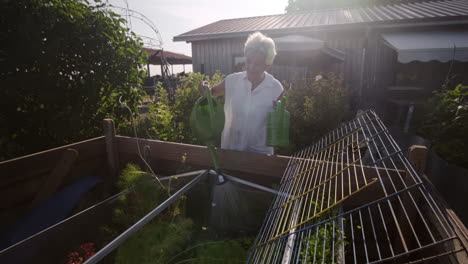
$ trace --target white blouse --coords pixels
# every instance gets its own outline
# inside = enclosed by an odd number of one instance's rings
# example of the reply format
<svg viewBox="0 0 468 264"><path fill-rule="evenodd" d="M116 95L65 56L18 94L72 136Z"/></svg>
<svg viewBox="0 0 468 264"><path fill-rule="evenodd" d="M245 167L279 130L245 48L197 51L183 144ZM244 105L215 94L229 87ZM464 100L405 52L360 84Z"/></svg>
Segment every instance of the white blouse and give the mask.
<svg viewBox="0 0 468 264"><path fill-rule="evenodd" d="M273 101L277 99L283 90L282 84L271 75L265 72L265 79L252 91L252 84L247 78L247 72L241 72L229 75L225 79L225 103L224 107L225 115L225 124L221 140L221 148L269 154L273 154L274 148L266 146L266 130L267 116L269 112L273 111Z"/></svg>

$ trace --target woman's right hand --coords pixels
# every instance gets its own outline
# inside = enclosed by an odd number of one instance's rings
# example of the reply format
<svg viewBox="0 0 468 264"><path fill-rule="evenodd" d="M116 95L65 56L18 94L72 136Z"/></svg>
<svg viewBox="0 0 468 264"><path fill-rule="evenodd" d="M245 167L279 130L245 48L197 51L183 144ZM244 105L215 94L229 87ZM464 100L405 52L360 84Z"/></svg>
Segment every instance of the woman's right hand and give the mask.
<svg viewBox="0 0 468 264"><path fill-rule="evenodd" d="M224 80L212 87L210 87L210 85L208 81L201 81L199 84L198 88L200 93L203 94L205 93L205 89L204 86L206 85L211 89L211 93L213 97L224 96L225 94L225 82Z"/></svg>
<svg viewBox="0 0 468 264"><path fill-rule="evenodd" d="M199 84L198 89L201 94L204 94L205 92L205 88L203 87L208 86L209 88L209 83L206 81L201 81Z"/></svg>

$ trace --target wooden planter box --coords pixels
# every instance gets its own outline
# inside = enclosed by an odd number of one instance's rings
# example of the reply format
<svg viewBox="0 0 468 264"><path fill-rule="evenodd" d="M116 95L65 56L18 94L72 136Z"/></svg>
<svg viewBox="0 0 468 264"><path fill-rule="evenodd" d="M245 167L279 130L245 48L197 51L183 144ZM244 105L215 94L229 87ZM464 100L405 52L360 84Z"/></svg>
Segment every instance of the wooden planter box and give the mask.
<svg viewBox="0 0 468 264"><path fill-rule="evenodd" d="M119 136L115 135L113 120L104 120L105 136L95 138L14 159L0 163L0 228L3 229L18 220L34 206L44 201L76 179L85 175L92 175L102 178L104 183L99 186L102 200L117 192L113 188L121 169L129 163L139 164L141 168L145 167L140 156L144 157L152 168L156 170L158 174L173 175L182 165L182 160L184 156L184 166L189 166L193 170L212 168L212 162L206 147L201 146ZM249 153L222 149L218 151L221 163L226 173L251 182L268 186L279 183L290 157ZM465 227L447 204L440 200L445 214L459 236L464 239L462 243L466 250L468 233ZM375 186L363 195L357 195L348 201L345 206L354 207L379 195L380 190ZM344 256L340 256L340 263L344 263ZM422 160L415 158L416 165Z"/></svg>

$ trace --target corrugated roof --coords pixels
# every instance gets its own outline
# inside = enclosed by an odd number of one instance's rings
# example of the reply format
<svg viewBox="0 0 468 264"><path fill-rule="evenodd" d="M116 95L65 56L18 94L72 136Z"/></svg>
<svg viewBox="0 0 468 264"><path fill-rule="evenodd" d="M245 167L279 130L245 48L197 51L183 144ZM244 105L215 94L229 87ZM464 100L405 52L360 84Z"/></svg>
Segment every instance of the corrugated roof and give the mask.
<svg viewBox="0 0 468 264"><path fill-rule="evenodd" d="M169 63L173 65L192 64L192 57L182 54L168 51L164 50L163 52L164 56L168 62ZM148 63L150 64L157 65L161 65L161 50L159 49L143 48L143 50L147 52L149 55Z"/></svg>
<svg viewBox="0 0 468 264"><path fill-rule="evenodd" d="M461 18L468 19L468 0L447 0L443 1L434 1L411 3L405 3L357 8L343 8L337 9L319 10L289 14L274 15L221 20L193 30L174 37L174 41L188 41L239 35L256 31L281 31L295 29L304 29L320 27L349 25L367 23L410 22L416 22L422 20L432 20Z"/></svg>

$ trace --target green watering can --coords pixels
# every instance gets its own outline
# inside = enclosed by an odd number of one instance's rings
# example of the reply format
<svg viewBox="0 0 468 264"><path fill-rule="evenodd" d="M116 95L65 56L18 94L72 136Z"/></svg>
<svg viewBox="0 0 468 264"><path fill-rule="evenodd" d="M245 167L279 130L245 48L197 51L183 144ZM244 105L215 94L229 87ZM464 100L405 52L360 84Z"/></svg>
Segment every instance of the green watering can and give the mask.
<svg viewBox="0 0 468 264"><path fill-rule="evenodd" d="M218 139L223 130L225 121L224 106L212 97L211 91L208 86L205 85L205 94L198 99L194 106L190 116L190 125L197 138L203 141L207 146L217 172L220 168L220 163L215 151L215 146Z"/></svg>
<svg viewBox="0 0 468 264"><path fill-rule="evenodd" d="M267 126L266 145L276 147L284 147L289 145L289 136L290 116L289 112L285 110L285 103L286 97L283 96L281 100L277 102L276 107L273 112L268 113L267 122Z"/></svg>

